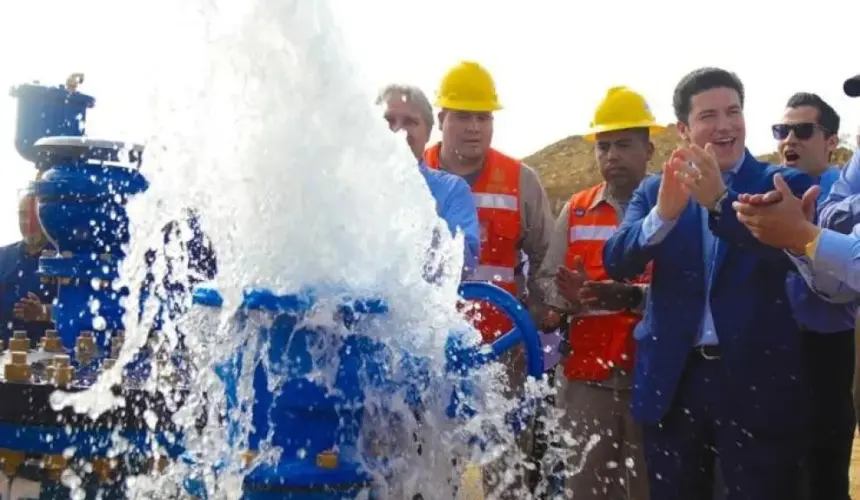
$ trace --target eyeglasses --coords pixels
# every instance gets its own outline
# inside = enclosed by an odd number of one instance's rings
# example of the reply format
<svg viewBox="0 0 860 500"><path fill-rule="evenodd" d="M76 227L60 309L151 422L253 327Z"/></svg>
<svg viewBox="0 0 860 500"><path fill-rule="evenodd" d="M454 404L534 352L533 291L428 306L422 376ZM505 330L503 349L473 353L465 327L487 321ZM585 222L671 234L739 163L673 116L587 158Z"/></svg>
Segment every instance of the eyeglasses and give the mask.
<svg viewBox="0 0 860 500"><path fill-rule="evenodd" d="M784 124L777 124L772 126L772 131L773 135L776 140L785 140L791 133L793 131L798 140L808 140L814 135L815 131L820 129L826 134L829 132L818 124L806 122L808 123Z"/></svg>

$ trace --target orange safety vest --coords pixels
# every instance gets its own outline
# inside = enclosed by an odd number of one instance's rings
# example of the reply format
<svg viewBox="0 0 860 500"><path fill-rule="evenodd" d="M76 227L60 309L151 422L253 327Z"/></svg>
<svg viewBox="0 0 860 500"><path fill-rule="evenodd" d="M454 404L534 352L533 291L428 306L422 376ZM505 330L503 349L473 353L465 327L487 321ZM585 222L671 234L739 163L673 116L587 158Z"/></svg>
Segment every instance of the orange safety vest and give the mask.
<svg viewBox="0 0 860 500"><path fill-rule="evenodd" d="M630 311L615 312L609 311L592 311L572 319L568 335L571 353L565 361L563 369L566 379L599 381L609 377L614 366L628 371L632 369L635 346L632 330L642 317ZM593 204L605 187L605 182L575 194L570 201L570 213L568 221L568 243L565 263L567 267L573 269L575 256L581 257L587 280L602 281L610 279L605 271L602 254L605 242L617 229L618 221L615 209L608 203ZM650 283L651 265L649 264L644 275L636 279L635 283Z"/></svg>
<svg viewBox="0 0 860 500"><path fill-rule="evenodd" d="M490 282L501 287L516 297L518 292L515 280L515 269L518 262L521 222L519 193L521 162L490 148L481 172L471 187L481 229L481 253L478 267L469 279ZM488 343L513 328L513 323L505 314L488 303L478 302L474 308L466 313L481 334L484 341ZM440 169L440 142L425 151L424 159L429 168Z"/></svg>

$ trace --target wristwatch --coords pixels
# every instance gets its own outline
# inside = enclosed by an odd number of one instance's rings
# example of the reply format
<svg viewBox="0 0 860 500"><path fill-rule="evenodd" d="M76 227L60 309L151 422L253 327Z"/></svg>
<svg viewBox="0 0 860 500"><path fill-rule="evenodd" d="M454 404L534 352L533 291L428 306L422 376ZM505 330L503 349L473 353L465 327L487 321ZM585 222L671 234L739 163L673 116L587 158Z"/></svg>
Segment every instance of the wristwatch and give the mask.
<svg viewBox="0 0 860 500"><path fill-rule="evenodd" d="M722 215L722 205L728 196L729 192L726 188L721 195L717 199L713 207L708 209L709 213L716 215Z"/></svg>
<svg viewBox="0 0 860 500"><path fill-rule="evenodd" d="M814 239L805 246L805 255L810 259L814 260L818 244L821 236L821 232L819 231Z"/></svg>
<svg viewBox="0 0 860 500"><path fill-rule="evenodd" d="M642 304L644 298L644 294L643 290L639 287L635 285L629 285L629 294L628 298L629 302L627 305L627 309L632 310L639 308Z"/></svg>

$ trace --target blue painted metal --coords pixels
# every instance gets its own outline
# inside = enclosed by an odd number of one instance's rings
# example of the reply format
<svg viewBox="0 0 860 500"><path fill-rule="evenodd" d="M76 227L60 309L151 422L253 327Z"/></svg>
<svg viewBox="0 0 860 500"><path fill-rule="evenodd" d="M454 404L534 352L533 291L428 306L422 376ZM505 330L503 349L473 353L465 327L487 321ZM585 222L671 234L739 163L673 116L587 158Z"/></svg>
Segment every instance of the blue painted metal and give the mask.
<svg viewBox="0 0 860 500"><path fill-rule="evenodd" d="M70 390L80 390L90 385L98 372L100 359L107 350L108 334L123 330L121 299L129 295L126 289L114 290L111 282L117 278L119 264L124 255L123 247L129 240L126 202L149 187L140 171L141 149L120 151L120 144L84 139L86 112L96 103L93 97L64 88L27 84L13 88L10 94L18 99L18 115L15 140L16 148L23 158L34 163L41 174L27 189L37 197L38 215L43 229L59 253L40 258L40 274L60 283L53 318L64 346L71 356L76 375ZM2 396L27 406L33 414L0 410L0 450L14 450L36 455L63 455L73 450L75 459L86 460L111 456L112 435L121 435L130 445L119 467L121 473L140 473L156 441L175 458L182 452L182 440L169 425L165 427L170 411L165 407L156 407L165 401L135 388L137 371L126 371L126 386L117 389L126 399L126 409L104 415L95 421L67 410L57 411L49 407L48 396L53 389L42 376L34 374L30 383L0 382ZM101 498L106 500L124 498L122 486L104 484L89 476L84 478L88 499ZM85 363L76 357L73 348L81 331L94 331L98 350L92 360ZM48 480L40 498L48 500L70 498L70 492L62 485ZM157 429L149 429L143 420L145 411L152 411L161 421ZM99 279L103 286L94 287Z"/></svg>
<svg viewBox="0 0 860 500"><path fill-rule="evenodd" d="M64 345L70 348L81 331L95 331L97 344L106 349L107 338L104 332L123 330L122 319L124 311L120 304L122 298L128 296L128 289L114 290L110 282L117 278L119 265L124 255L123 246L129 241L128 220L125 205L132 196L142 193L149 186L138 170L121 166L109 166L89 156L90 151L86 150L83 156L76 158L60 158L59 163L50 164L43 177L31 185L37 198L39 218L46 234L60 253L54 256L43 256L40 260L40 274L59 280L58 304L54 312L54 320ZM89 305L97 300L100 308L93 310ZM101 280L101 287L93 287L94 279Z"/></svg>
<svg viewBox="0 0 860 500"><path fill-rule="evenodd" d="M540 378L543 365L539 335L521 305L503 289L484 283L462 284L461 293L466 300L488 300L512 317L515 327L490 346L472 345L463 334L452 334L446 347L446 369L453 383L431 372L429 360L376 341L365 318L388 314L387 305L379 298L361 299L322 290L306 290L294 295L279 296L263 290L248 291L234 320L241 324L251 313L271 316L272 324L244 340L243 346L219 371L227 389L228 402L233 410L247 406L254 424L246 443L255 450L266 436L283 452L277 464L255 466L245 477L244 499L354 499L373 482L360 463L369 459L357 446L364 413L364 398L368 389L399 395L417 412L422 410L422 397L433 391L452 390L450 417L463 418L475 413L469 405L469 373L520 343L525 343L529 375ZM103 146L86 147L44 138L50 135L83 136L86 110L94 105L94 98L64 89L25 84L13 90L19 107L15 146L24 158L35 163L44 175L30 186L38 201L39 219L60 254L41 258L40 273L61 280L55 319L64 345L70 349L81 330L96 330L89 303L99 301L98 316L105 331L121 329L121 299L129 293L109 286L93 290L93 280L114 281L128 235L127 201L148 189L146 178L134 166L117 166L117 150ZM0 423L0 447L37 453L56 453L73 446L80 457L98 457L107 452L107 430L83 426L65 434L64 427ZM314 304L338 296L337 317L349 334L300 324ZM132 447L144 450L149 439L160 440L174 458L182 451L182 436L171 439L159 431L127 430ZM338 357L333 390L309 376L320 361L313 356ZM218 291L202 289L194 297L197 306L219 308L224 305ZM252 376L256 399L251 403L238 400L237 379ZM243 373L243 355L262 351L250 373ZM328 467L315 461L332 449L337 451L337 466ZM277 376L282 383L275 394L268 389L268 376ZM68 491L47 489L44 498L65 498ZM193 476L187 480L188 491L201 491ZM228 419L227 424L238 438L236 421ZM97 343L106 348L106 336L97 336ZM18 390L6 381L0 390ZM140 167L140 156L129 159ZM217 469L224 464L202 464ZM321 349L333 341L336 348Z"/></svg>
<svg viewBox="0 0 860 500"><path fill-rule="evenodd" d="M33 146L39 139L51 136L84 136L87 109L94 106L95 98L75 91L71 91L62 86L50 87L37 84L23 84L12 88L9 94L17 99L17 117L15 141L16 149L25 160L38 164L38 157Z"/></svg>
<svg viewBox="0 0 860 500"><path fill-rule="evenodd" d="M360 464L369 459L357 446L364 415L364 398L368 388L403 397L416 411L420 411L421 396L440 388L451 387L431 378L429 360L411 355L374 339L364 318L387 314L386 304L378 298L360 300L336 294L338 315L349 333L305 326L302 320L318 301L319 293L309 289L293 295L279 296L265 290L248 291L233 320L240 329L250 314L269 316L272 322L270 327L259 328L259 334L243 340L232 360L218 369L227 390L228 411L238 410L242 405L236 386L240 378L253 376L254 402L241 409L250 413L251 425L246 445L254 451L265 437L271 436L271 445L282 449L282 458L278 463L257 465L245 477L243 499L353 499L372 486L372 479ZM464 375L525 340L530 375L542 376L543 359L538 333L522 306L503 289L486 283L470 283L461 286L463 298L489 300L511 316L516 326L494 346L467 345L462 335L453 335L446 351L448 372L455 376ZM219 308L224 305L221 296L214 289L198 289L193 300L199 306ZM331 388L319 383L310 375L321 366L338 366ZM331 450L338 450L338 466L332 470L318 466L314 458ZM204 496L202 485L190 479L187 486L195 495ZM249 373L243 356L260 351ZM269 389L274 382L267 377L274 377L281 388L275 395ZM462 384L456 393L459 399L468 399ZM469 416L466 412L453 411L451 416ZM235 435L238 439L238 422L233 420Z"/></svg>
<svg viewBox="0 0 860 500"><path fill-rule="evenodd" d="M112 290L109 282L116 278L119 264L123 256L123 245L129 242L128 219L125 206L130 198L145 191L149 184L134 163L139 167L140 157L131 155L132 165L122 166L115 163L120 159L118 148L102 141L91 146L83 138L58 144L56 135L68 138L83 135L87 110L95 104L94 98L65 88L26 84L14 88L11 93L18 99L18 119L16 133L16 146L24 158L37 163L43 175L28 188L38 199L38 216L45 233L58 251L58 255L41 257L40 273L61 283L54 319L64 346L72 348L80 331L95 331L98 345L105 349L107 339L104 332L122 330L122 315L121 298L128 295L128 290ZM94 290L93 281L96 277L104 282L103 288ZM95 313L89 305L98 300L100 307Z"/></svg>
<svg viewBox="0 0 860 500"><path fill-rule="evenodd" d="M458 344L459 337L451 337L449 357L455 357L460 370L467 370L473 367L482 365L497 359L503 353L524 342L528 376L540 379L544 373L543 362L543 351L539 334L523 304L505 290L495 285L483 282L463 282L458 290L463 300L474 301L488 301L507 314L514 321L514 327L508 332L502 335L492 344L490 349L470 347L466 346L464 351L459 351L465 347Z"/></svg>

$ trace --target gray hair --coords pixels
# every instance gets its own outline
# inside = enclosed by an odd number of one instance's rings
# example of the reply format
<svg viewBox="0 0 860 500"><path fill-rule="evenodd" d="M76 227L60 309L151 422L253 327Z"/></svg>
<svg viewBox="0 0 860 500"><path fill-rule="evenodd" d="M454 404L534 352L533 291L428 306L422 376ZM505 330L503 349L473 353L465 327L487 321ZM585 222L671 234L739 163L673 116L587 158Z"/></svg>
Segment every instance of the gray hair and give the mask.
<svg viewBox="0 0 860 500"><path fill-rule="evenodd" d="M417 86L400 84L389 84L382 89L379 93L376 100L376 104L380 105L389 99L396 96L401 96L404 100L416 103L418 106L424 119L431 129L434 125L434 120L432 107L425 93Z"/></svg>

